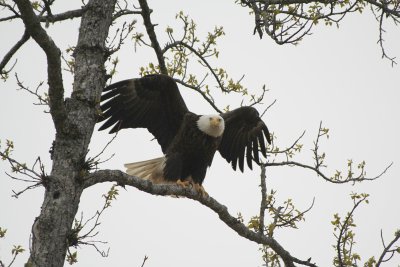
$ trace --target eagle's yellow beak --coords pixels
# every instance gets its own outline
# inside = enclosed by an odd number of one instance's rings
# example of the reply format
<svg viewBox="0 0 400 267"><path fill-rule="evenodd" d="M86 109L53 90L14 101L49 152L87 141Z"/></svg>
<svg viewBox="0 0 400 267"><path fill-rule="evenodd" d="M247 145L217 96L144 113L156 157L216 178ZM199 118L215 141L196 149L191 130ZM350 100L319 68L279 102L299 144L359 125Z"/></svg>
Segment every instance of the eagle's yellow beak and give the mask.
<svg viewBox="0 0 400 267"><path fill-rule="evenodd" d="M210 119L210 125L213 127L219 127L221 123L221 119L217 117L214 117Z"/></svg>

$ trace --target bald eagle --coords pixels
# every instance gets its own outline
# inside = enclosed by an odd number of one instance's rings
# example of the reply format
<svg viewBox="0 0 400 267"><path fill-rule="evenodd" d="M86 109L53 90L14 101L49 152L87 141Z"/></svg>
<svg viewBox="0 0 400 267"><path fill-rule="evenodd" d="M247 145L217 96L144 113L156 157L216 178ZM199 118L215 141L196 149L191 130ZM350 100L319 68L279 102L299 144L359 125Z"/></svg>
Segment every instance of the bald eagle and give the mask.
<svg viewBox="0 0 400 267"><path fill-rule="evenodd" d="M127 174L137 176L143 179L147 179L155 183L176 183L185 187L191 185L200 193L207 194L202 186L208 168L211 164L215 153L218 150L223 158L236 170L237 165L243 173L245 156L249 168L252 169L252 162L260 163L259 151L266 158L266 146L264 138L270 143L270 135L267 127L261 119L258 112L252 107L242 107L228 112L215 115L198 115L189 111L173 78L166 75L154 74L135 79L124 80L110 85L104 89L101 98L101 115L98 122L106 121L98 130L103 130L111 127L110 134L125 128L145 128L155 136L165 156L145 161L125 164Z"/></svg>

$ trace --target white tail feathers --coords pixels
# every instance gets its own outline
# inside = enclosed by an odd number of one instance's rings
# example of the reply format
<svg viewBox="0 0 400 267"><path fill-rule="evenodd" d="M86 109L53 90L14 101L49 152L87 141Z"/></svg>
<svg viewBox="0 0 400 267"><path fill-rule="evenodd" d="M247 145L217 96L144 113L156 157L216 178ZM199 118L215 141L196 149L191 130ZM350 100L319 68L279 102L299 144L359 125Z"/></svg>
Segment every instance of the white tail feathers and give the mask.
<svg viewBox="0 0 400 267"><path fill-rule="evenodd" d="M138 162L132 163L128 163L124 165L127 169L126 168L126 173L130 175L136 176L143 179L152 181L153 183L158 184L162 183L164 184L169 182L165 180L163 173L163 171L165 164L166 158L164 157L159 157L161 158L157 158L149 160Z"/></svg>

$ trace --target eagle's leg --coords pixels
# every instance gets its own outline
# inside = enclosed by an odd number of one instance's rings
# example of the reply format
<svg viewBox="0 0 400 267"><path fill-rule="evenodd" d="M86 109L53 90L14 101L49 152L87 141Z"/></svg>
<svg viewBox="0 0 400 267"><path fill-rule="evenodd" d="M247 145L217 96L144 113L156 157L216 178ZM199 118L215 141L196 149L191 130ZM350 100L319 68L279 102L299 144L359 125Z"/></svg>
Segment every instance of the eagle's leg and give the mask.
<svg viewBox="0 0 400 267"><path fill-rule="evenodd" d="M207 193L202 185L195 183L194 185L194 189L200 194L204 197L208 197L209 196L208 193Z"/></svg>
<svg viewBox="0 0 400 267"><path fill-rule="evenodd" d="M180 180L182 179L178 179L176 182L176 184L180 186L185 188L191 185L192 185L191 181L186 180L184 181Z"/></svg>

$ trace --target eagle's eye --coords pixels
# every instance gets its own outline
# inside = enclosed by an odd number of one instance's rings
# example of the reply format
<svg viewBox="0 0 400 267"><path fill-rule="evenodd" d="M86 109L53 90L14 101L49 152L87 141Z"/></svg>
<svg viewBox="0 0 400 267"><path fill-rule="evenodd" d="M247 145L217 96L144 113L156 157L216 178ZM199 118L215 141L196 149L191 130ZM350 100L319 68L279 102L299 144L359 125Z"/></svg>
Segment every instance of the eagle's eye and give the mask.
<svg viewBox="0 0 400 267"><path fill-rule="evenodd" d="M218 118L218 122L221 122L221 118Z"/></svg>

